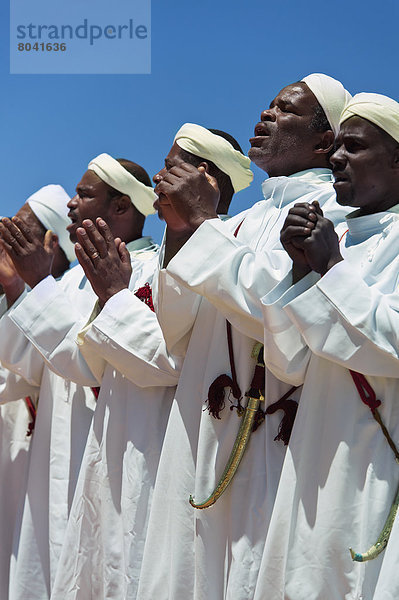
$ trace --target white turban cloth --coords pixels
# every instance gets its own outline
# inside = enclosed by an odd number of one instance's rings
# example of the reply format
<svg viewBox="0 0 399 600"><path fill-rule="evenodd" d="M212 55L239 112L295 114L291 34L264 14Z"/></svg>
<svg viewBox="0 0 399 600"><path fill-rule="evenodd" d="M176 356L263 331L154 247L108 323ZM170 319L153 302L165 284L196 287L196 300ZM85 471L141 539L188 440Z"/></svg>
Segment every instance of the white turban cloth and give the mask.
<svg viewBox="0 0 399 600"><path fill-rule="evenodd" d="M352 97L339 81L327 75L319 73L315 73L304 77L301 81L307 84L307 85L317 99L324 111L335 136L338 136L341 114Z"/></svg>
<svg viewBox="0 0 399 600"><path fill-rule="evenodd" d="M341 123L353 116L358 116L367 120L376 125L382 129L399 143L399 103L388 97L380 94L363 92L355 95L347 106L342 115L341 119Z"/></svg>
<svg viewBox="0 0 399 600"><path fill-rule="evenodd" d="M50 184L41 188L28 198L26 202L38 219L47 230L51 230L58 236L59 244L70 263L76 260L74 249L74 244L70 241L69 234L66 228L71 222L68 216L68 209L67 204L70 198L64 189L59 185Z"/></svg>
<svg viewBox="0 0 399 600"><path fill-rule="evenodd" d="M253 174L250 168L250 159L235 149L227 140L203 127L195 124L187 123L180 128L175 137L174 142L179 145L182 149L196 156L212 162L224 173L230 177L234 190L236 193L250 185L253 179Z"/></svg>
<svg viewBox="0 0 399 600"><path fill-rule="evenodd" d="M128 196L135 207L145 216L156 213L153 204L157 197L152 187L145 185L139 181L116 160L108 154L102 153L92 160L88 165L88 169L94 171L100 179L118 191Z"/></svg>

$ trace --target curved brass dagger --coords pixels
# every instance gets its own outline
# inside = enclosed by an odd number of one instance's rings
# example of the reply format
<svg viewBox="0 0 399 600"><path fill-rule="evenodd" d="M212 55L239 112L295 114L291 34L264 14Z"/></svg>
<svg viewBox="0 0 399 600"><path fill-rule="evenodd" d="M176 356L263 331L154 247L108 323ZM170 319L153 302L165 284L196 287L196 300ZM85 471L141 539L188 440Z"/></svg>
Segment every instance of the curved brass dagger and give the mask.
<svg viewBox="0 0 399 600"><path fill-rule="evenodd" d="M216 487L209 497L201 503L196 503L192 495L190 495L189 501L192 506L197 509L204 509L213 505L223 493L231 482L238 468L250 439L253 430L255 418L261 402L265 400L261 390L250 389L251 396L248 395L248 401L243 413L241 424L232 450L229 459L221 477ZM264 367L263 356L263 346L257 343L254 348L253 355L257 356L257 366Z"/></svg>
<svg viewBox="0 0 399 600"><path fill-rule="evenodd" d="M398 510L399 506L399 485L389 513L381 533L376 542L376 543L371 546L370 549L363 553L354 552L352 548L350 548L351 557L353 561L364 562L375 558L384 550L387 545Z"/></svg>

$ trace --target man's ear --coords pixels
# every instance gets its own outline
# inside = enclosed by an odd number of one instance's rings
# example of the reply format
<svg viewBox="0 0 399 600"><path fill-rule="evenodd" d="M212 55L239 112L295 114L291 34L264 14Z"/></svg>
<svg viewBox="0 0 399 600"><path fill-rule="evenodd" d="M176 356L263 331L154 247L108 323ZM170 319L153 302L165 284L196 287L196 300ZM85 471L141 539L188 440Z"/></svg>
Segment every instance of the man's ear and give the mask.
<svg viewBox="0 0 399 600"><path fill-rule="evenodd" d="M47 230L44 237L43 244L46 249L51 250L54 254L54 252L59 246L59 239L57 234L56 234L51 230Z"/></svg>
<svg viewBox="0 0 399 600"><path fill-rule="evenodd" d="M207 162L203 161L197 166L197 168L202 167L204 168L207 173L209 173L209 166Z"/></svg>
<svg viewBox="0 0 399 600"><path fill-rule="evenodd" d="M334 145L335 138L334 134L332 130L328 130L321 133L321 136L317 144L314 149L315 154L327 154L333 149Z"/></svg>
<svg viewBox="0 0 399 600"><path fill-rule="evenodd" d="M53 232L52 233L51 239L53 250L55 251L59 246L59 240L58 235Z"/></svg>
<svg viewBox="0 0 399 600"><path fill-rule="evenodd" d="M131 200L129 196L125 194L123 194L123 195L112 198L112 204L114 213L118 215L122 215L128 211L132 204Z"/></svg>

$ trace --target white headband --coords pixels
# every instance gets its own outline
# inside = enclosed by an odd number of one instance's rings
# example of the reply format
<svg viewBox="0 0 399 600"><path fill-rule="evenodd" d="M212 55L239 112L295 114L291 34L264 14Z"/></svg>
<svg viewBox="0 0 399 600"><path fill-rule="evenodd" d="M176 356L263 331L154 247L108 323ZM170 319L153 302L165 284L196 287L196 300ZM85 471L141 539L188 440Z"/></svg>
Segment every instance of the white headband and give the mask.
<svg viewBox="0 0 399 600"><path fill-rule="evenodd" d="M88 168L96 173L101 180L120 192L128 196L135 207L145 216L156 213L153 204L157 197L152 187L145 185L139 181L116 160L106 153L102 153L95 158L89 163Z"/></svg>
<svg viewBox="0 0 399 600"><path fill-rule="evenodd" d="M194 155L214 163L219 169L230 177L234 190L236 193L250 185L253 179L253 174L250 168L250 159L235 149L227 140L203 127L195 124L187 123L180 128L175 137L174 142L178 144L182 149Z"/></svg>
<svg viewBox="0 0 399 600"><path fill-rule="evenodd" d="M70 241L69 234L66 228L70 223L67 204L71 198L60 185L53 185L51 184L43 187L28 198L26 202L38 219L47 230L51 230L58 236L59 244L66 256L69 262L74 262L76 258L74 250L74 244Z"/></svg>
<svg viewBox="0 0 399 600"><path fill-rule="evenodd" d="M359 93L354 96L342 114L341 123L353 116L359 116L373 123L382 129L399 143L399 103L388 97L380 94L372 93Z"/></svg>
<svg viewBox="0 0 399 600"><path fill-rule="evenodd" d="M338 135L341 114L352 97L339 81L327 75L319 73L314 73L303 78L302 82L306 83L309 88L316 97L319 103L323 109L330 125L335 135Z"/></svg>

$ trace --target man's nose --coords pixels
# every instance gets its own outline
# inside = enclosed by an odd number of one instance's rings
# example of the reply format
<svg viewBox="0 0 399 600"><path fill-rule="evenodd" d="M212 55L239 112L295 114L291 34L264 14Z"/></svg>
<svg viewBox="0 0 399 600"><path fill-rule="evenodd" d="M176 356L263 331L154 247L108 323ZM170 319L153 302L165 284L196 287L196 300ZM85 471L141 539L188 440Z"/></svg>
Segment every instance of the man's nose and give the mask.
<svg viewBox="0 0 399 600"><path fill-rule="evenodd" d="M155 184L159 183L162 179L162 177L165 171L166 171L165 167L158 172L158 173L153 176L153 181Z"/></svg>
<svg viewBox="0 0 399 600"><path fill-rule="evenodd" d="M276 117L275 113L273 109L274 108L271 108L263 110L260 116L261 121L265 122L268 121L275 121Z"/></svg>
<svg viewBox="0 0 399 600"><path fill-rule="evenodd" d="M78 197L77 193L76 195L69 200L67 204L67 207L71 209L74 208L76 208L78 203L77 201Z"/></svg>
<svg viewBox="0 0 399 600"><path fill-rule="evenodd" d="M332 166L336 169L341 167L344 166L345 162L345 157L342 146L338 147L330 158L330 162Z"/></svg>

